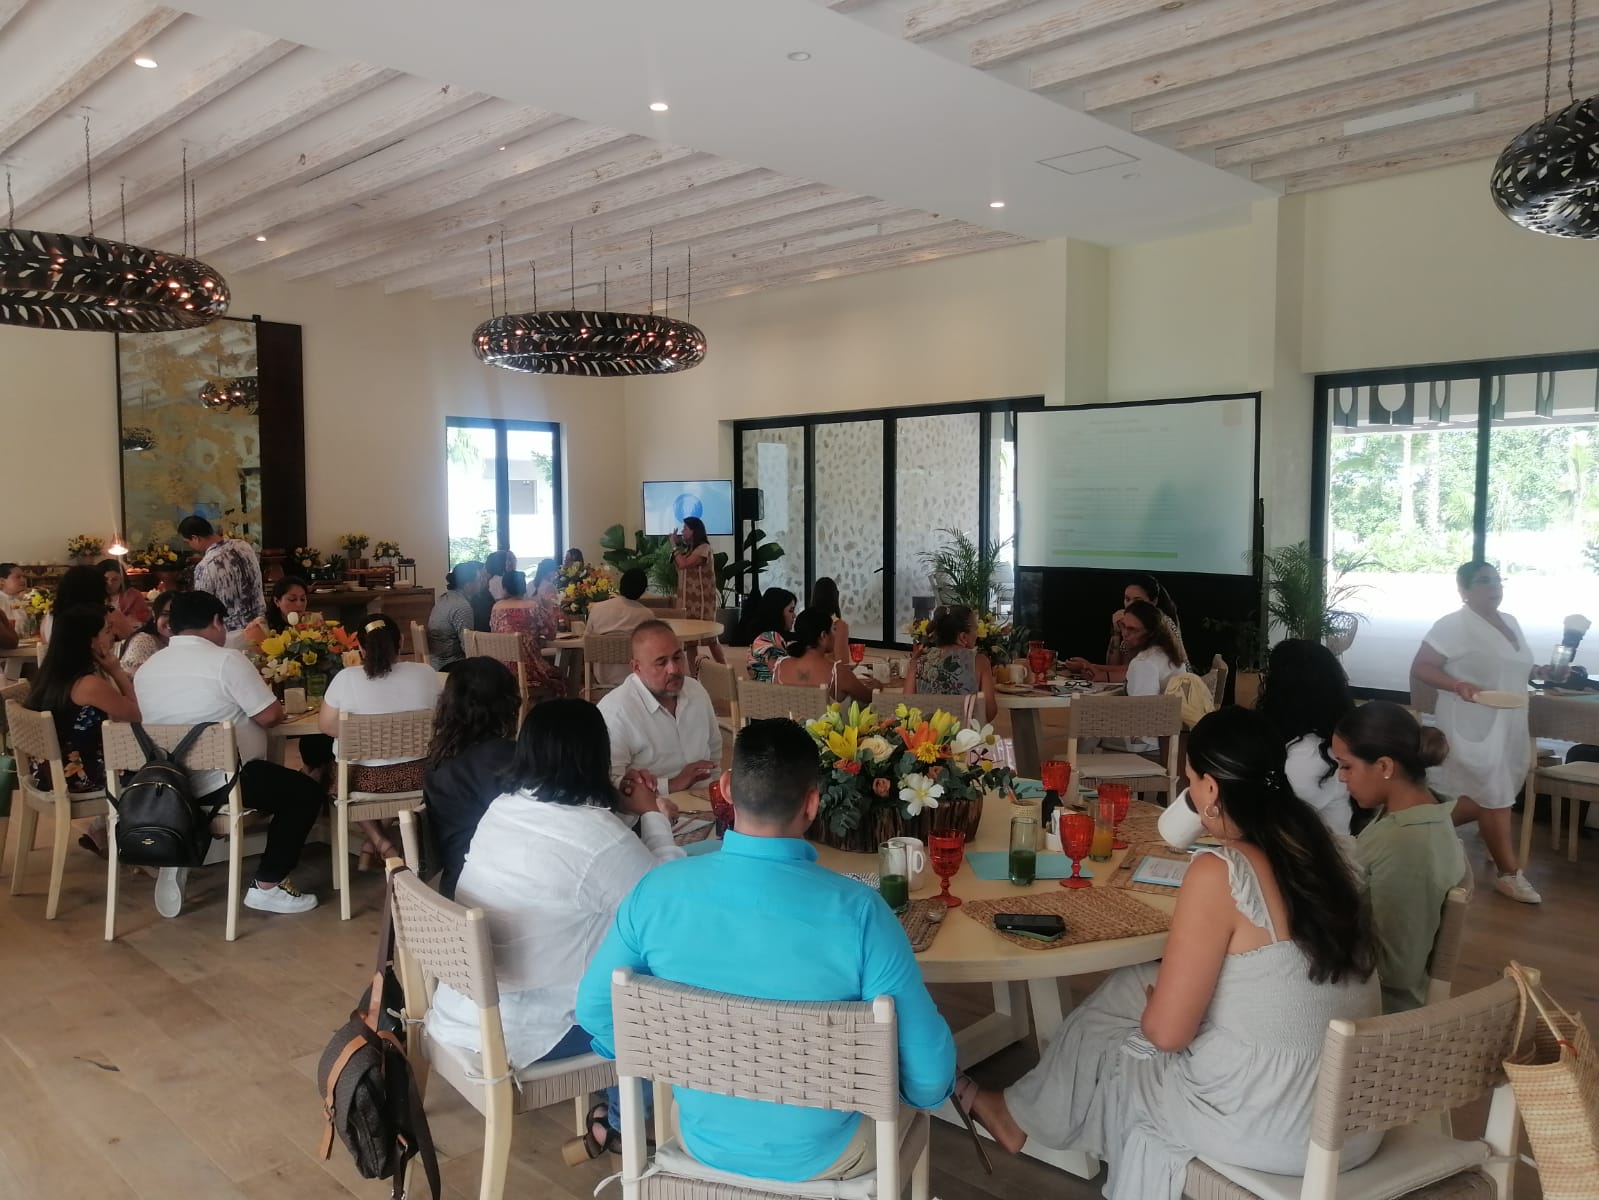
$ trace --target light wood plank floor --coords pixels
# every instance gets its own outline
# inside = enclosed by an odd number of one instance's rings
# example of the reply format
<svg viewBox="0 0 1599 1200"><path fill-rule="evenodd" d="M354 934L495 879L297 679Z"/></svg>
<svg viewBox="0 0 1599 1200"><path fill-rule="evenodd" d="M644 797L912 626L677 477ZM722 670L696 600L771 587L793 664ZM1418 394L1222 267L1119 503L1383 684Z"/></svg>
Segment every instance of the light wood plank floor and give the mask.
<svg viewBox="0 0 1599 1200"><path fill-rule="evenodd" d="M328 1200L386 1195L385 1185L359 1179L341 1146L328 1164L316 1160L321 1120L313 1073L320 1050L364 986L376 933L377 875L356 878L357 919L342 924L330 899L328 851L316 846L298 876L326 902L304 917L273 917L244 911L238 942L223 942L224 868L196 872L183 916L167 922L153 913L150 879L129 871L123 883L119 941L103 943L104 865L74 848L58 921L43 921L46 852L33 853L27 893L0 902L0 1196L3 1200L233 1198ZM1542 968L1554 993L1599 1023L1599 964L1591 933L1599 923L1599 839L1589 839L1577 867L1550 855L1543 828L1531 877L1547 898L1543 908L1524 908L1484 891L1473 906L1461 988L1486 984L1510 954ZM1045 1195L1073 1200L1097 1195L1099 1187L1025 1159L999 1162L996 1176L984 1177L961 1132L934 1122L933 1191L945 1200ZM564 1105L518 1120L508 1196L583 1199L617 1165L613 1159L569 1171L556 1153L572 1116ZM482 1129L476 1114L440 1085L428 1103L450 1197L475 1197ZM987 1084L1007 1084L1035 1061L1031 1046L1017 1046L976 1072ZM966 1023L987 999L985 989L938 988L939 1003L956 1026ZM1481 843L1469 833L1466 844L1487 887ZM1535 1176L1525 1170L1518 1196L1538 1197Z"/></svg>

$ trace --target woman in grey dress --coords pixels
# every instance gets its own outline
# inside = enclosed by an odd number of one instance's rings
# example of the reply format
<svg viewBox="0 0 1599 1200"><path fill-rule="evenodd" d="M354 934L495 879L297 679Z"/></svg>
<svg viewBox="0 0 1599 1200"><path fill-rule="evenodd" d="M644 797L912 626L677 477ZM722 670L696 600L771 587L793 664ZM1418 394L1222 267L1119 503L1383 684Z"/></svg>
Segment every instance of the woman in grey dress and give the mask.
<svg viewBox="0 0 1599 1200"><path fill-rule="evenodd" d="M1263 718L1249 709L1227 708L1206 717L1192 730L1185 797L1220 846L1200 848L1183 880L1163 962L1118 970L1063 1023L1035 1069L1003 1093L983 1091L962 1078L955 1095L1007 1150L1017 1152L1028 1139L1109 1159L1108 1200L1180 1200L1188 1160L1202 1153L1210 1161L1294 1176L1304 1171L1321 1044L1329 1020L1374 1016L1381 1010L1368 910L1354 874L1314 810L1294 796L1284 776L1285 748ZM1341 1165L1353 1168L1376 1152L1378 1136L1351 1138Z"/></svg>

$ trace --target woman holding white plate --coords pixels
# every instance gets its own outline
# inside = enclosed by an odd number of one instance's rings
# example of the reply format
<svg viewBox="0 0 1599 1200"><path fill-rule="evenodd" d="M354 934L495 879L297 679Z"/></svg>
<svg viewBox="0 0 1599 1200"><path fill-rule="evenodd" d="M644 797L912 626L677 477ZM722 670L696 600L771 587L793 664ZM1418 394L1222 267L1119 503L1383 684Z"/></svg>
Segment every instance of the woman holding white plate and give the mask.
<svg viewBox="0 0 1599 1200"><path fill-rule="evenodd" d="M1456 825L1475 821L1499 872L1494 888L1516 902L1539 904L1542 896L1522 876L1512 843L1511 810L1528 770L1530 749L1526 689L1534 667L1534 658L1516 618L1501 611L1503 581L1494 565L1476 560L1461 565L1456 576L1464 607L1438 620L1427 634L1411 665L1412 677L1438 689L1436 720L1451 749L1443 764L1430 770L1428 783L1442 794L1458 796L1453 818Z"/></svg>

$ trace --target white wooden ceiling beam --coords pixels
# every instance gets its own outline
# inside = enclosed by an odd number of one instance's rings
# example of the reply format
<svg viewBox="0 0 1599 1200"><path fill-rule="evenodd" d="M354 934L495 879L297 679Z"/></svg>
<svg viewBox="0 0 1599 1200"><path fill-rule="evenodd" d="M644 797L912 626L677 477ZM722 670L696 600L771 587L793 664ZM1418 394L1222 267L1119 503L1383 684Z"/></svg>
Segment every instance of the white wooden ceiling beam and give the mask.
<svg viewBox="0 0 1599 1200"><path fill-rule="evenodd" d="M0 0L0 32L23 10L29 0Z"/></svg>
<svg viewBox="0 0 1599 1200"><path fill-rule="evenodd" d="M1404 32L1397 32L1339 53L1318 52L1290 66L1246 74L1235 81L1227 75L1225 81L1135 109L1132 120L1133 132L1142 134L1307 93L1397 71L1416 69L1419 65L1459 54L1478 52L1497 43L1523 39L1544 25L1547 0L1501 0L1495 5ZM1087 90L1085 104L1108 108L1152 94L1140 83L1137 96ZM1579 18L1599 12L1599 0L1579 0Z"/></svg>
<svg viewBox="0 0 1599 1200"><path fill-rule="evenodd" d="M816 237L854 228L874 230L862 237L908 232L933 224L938 219L882 201L860 198L805 215L692 239L655 237L654 254L657 277L669 264L676 273L684 264L687 252L703 263L744 257L753 262L805 251ZM648 270L649 238L634 236L614 247L584 247L576 256L576 282L581 289L612 275L622 284ZM573 286L566 245L557 245L539 259L538 292L544 302L569 294ZM519 270L515 259L509 260L510 296L531 302L533 276L526 264L529 256L523 253ZM432 288L432 296L439 298L472 293L484 286L485 273Z"/></svg>
<svg viewBox="0 0 1599 1200"><path fill-rule="evenodd" d="M1079 86L1085 80L1112 71L1154 63L1133 73L1138 79L1163 80L1174 56L1186 62L1185 52L1201 45L1324 12L1350 7L1353 0L1213 0L1209 3L1170 11L1107 35L1090 37L1033 65L1029 85L1036 92ZM1490 3L1494 0L1429 0L1433 4ZM1228 60L1240 50L1229 47L1212 55ZM1254 44L1274 45L1283 38L1272 35ZM1211 78L1227 72L1225 67L1204 77ZM1284 39L1303 27L1296 23Z"/></svg>
<svg viewBox="0 0 1599 1200"><path fill-rule="evenodd" d="M275 189L207 221L206 242L217 247L230 247L266 233L269 245L278 232L341 211L365 198L452 172L463 181L488 161L509 170L513 156L528 170L549 150L542 140L556 135L557 127L573 124L566 118L492 99L415 132L399 142L321 176L288 188ZM463 183L461 194L470 194L470 188L488 186L483 182Z"/></svg>
<svg viewBox="0 0 1599 1200"><path fill-rule="evenodd" d="M222 41L218 53L178 75L158 99L147 95L132 103L96 104L94 90L86 96L99 117L93 124L92 164L103 179L109 165L291 53L296 44L255 33L240 33ZM82 185L84 166L82 139L78 135L70 139L54 139L49 160L30 155L25 188L18 188L17 202L19 210L30 208L58 195L65 187Z"/></svg>
<svg viewBox="0 0 1599 1200"><path fill-rule="evenodd" d="M701 215L712 222L728 208L775 198L795 204L796 189L831 190L798 182L764 169L738 168L719 180L705 181L698 162L674 164L545 205L510 213L491 232L496 241L503 230L508 263L525 263L565 231L574 231L579 242L592 242ZM486 234L468 231L439 241L416 242L386 254L373 256L327 276L335 286L382 281L387 291L438 286L452 279L480 277L483 266L476 260ZM826 202L801 196L799 206Z"/></svg>
<svg viewBox="0 0 1599 1200"><path fill-rule="evenodd" d="M1093 111L1130 104L1184 87L1199 85L1244 72L1279 66L1320 55L1341 46L1372 43L1391 34L1401 33L1441 17L1488 8L1504 0L1376 0L1335 20L1292 26L1273 35L1232 46L1184 55L1158 64L1154 69L1122 74L1093 83L1084 94L1085 107Z"/></svg>
<svg viewBox="0 0 1599 1200"><path fill-rule="evenodd" d="M694 156L687 148L661 146L640 138L625 136L608 143L601 142L593 152L569 157L479 195L461 198L449 179L440 180L438 187L448 188L454 203L434 204L429 179L372 199L354 216L337 215L288 230L286 240L295 250L276 263L280 273L294 279L328 272L392 250L409 239L431 240L470 230L494 228L507 215L532 206L587 191L607 182ZM702 155L707 173L715 177L740 167ZM595 130L597 142L601 134L616 132Z"/></svg>
<svg viewBox="0 0 1599 1200"><path fill-rule="evenodd" d="M201 247L216 246L207 235L226 214L239 205L251 203L275 189L292 187L343 163L352 162L432 124L486 101L481 95L404 76L382 84L302 125L289 122L289 128L275 139L214 169L198 163L191 148L190 173L196 179L202 218ZM169 161L155 165L164 182L136 211L130 204L129 235L143 244L176 244L175 234L182 222L182 203Z"/></svg>
<svg viewBox="0 0 1599 1200"><path fill-rule="evenodd" d="M915 43L927 42L949 34L961 31L1038 4L1041 0L941 0L911 10L904 19L903 35L905 39Z"/></svg>
<svg viewBox="0 0 1599 1200"><path fill-rule="evenodd" d="M1468 90L1483 94L1495 80L1535 70L1541 88L1545 55L1545 38L1541 35L1518 43L1340 87L1211 118L1177 129L1174 145L1183 150L1242 142L1249 138L1334 117L1346 118L1377 110L1414 104L1433 96ZM1591 24L1579 27L1577 52L1580 59L1599 53L1599 30Z"/></svg>
<svg viewBox="0 0 1599 1200"><path fill-rule="evenodd" d="M840 13L848 13L860 10L872 4L876 0L820 0L827 8Z"/></svg>
<svg viewBox="0 0 1599 1200"><path fill-rule="evenodd" d="M1291 194L1374 180L1455 163L1492 159L1504 148L1507 139L1501 135L1372 160L1358 164L1332 166L1287 177L1283 182L1284 192ZM1486 175L1483 186L1486 190Z"/></svg>
<svg viewBox="0 0 1599 1200"><path fill-rule="evenodd" d="M0 159L5 159L22 138L68 106L180 16L175 10L153 7L142 0L72 0L52 9L52 51L39 75L13 61L0 83L20 84L27 90L24 98L0 92L0 112L11 114L0 118Z"/></svg>
<svg viewBox="0 0 1599 1200"><path fill-rule="evenodd" d="M601 266L622 250L630 237L654 233L659 246L689 243L724 232L793 217L855 199L846 193L758 169L712 183L669 190L665 181L675 168L640 182L656 185L660 191L614 215L584 216L593 205L588 196L522 213L504 226L507 264L514 274L526 268L530 261L558 263L568 248L567 237L574 237L585 258ZM444 288L486 277L477 258L481 237L470 248L442 248L424 265L395 275L383 271L384 259L368 260L331 279L337 285L351 273L378 271L366 279L382 278L387 292L417 287ZM499 228L490 233L498 245Z"/></svg>
<svg viewBox="0 0 1599 1200"><path fill-rule="evenodd" d="M1468 114L1326 143L1258 160L1250 164L1251 176L1258 180L1276 179L1331 167L1408 155L1431 148L1499 136L1501 149L1516 134L1543 117L1542 97L1537 102L1502 107L1494 111Z"/></svg>
<svg viewBox="0 0 1599 1200"><path fill-rule="evenodd" d="M170 164L180 162L185 149L193 173L206 176L209 188L217 184L216 172L234 160L398 77L398 72L335 60L319 51L300 47L280 62L225 94L195 117L159 133L111 165L109 172L125 184L130 212L154 195L177 191ZM54 200L29 217L48 229L74 229L83 218L81 201L69 192L70 205ZM194 127L203 116L206 130Z"/></svg>
<svg viewBox="0 0 1599 1200"><path fill-rule="evenodd" d="M970 65L986 69L1052 50L1126 26L1125 37L1112 40L1096 38L1092 45L1084 44L1071 57L1061 56L1056 62L1079 62L1093 57L1096 47L1110 59L1100 70L1140 60L1142 56L1130 57L1144 38L1156 38L1158 45L1191 46L1206 38L1198 31L1207 31L1209 37L1223 37L1241 30L1251 30L1299 14L1292 12L1275 15L1269 10L1285 6L1279 3L1239 3L1205 18L1206 5L1198 5L1186 12L1167 8L1171 0L1099 0L1093 3L1059 4L1051 15L1026 26L974 40L970 49ZM1343 3L1349 0L1327 0L1327 3Z"/></svg>
<svg viewBox="0 0 1599 1200"><path fill-rule="evenodd" d="M1306 149L1337 144L1347 139L1358 145L1362 139L1376 134L1348 136L1343 132L1347 119L1340 117L1329 121L1300 127L1220 147L1214 155L1217 167L1230 169ZM1539 70L1474 87L1475 103L1471 112L1481 115L1491 115L1507 108L1522 107L1535 100L1542 104L1544 81L1543 71ZM1590 57L1580 61L1577 77L1579 95L1588 94L1599 82L1599 73ZM1412 129L1446 118L1431 118L1395 128ZM1563 95L1552 101L1558 107L1566 102ZM1409 98L1412 103L1423 101L1422 94ZM1450 89L1457 94L1464 89Z"/></svg>

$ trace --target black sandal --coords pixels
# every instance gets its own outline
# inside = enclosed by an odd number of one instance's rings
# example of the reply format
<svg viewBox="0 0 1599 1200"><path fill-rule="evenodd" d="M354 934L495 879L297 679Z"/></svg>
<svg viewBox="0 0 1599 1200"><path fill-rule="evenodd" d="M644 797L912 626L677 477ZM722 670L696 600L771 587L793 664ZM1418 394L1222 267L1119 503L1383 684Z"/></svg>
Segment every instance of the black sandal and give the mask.
<svg viewBox="0 0 1599 1200"><path fill-rule="evenodd" d="M585 1132L581 1135L567 1140L562 1147L562 1158L569 1167L574 1167L597 1158L606 1153L621 1154L622 1148L620 1133L610 1128L608 1123L609 1111L608 1103L603 1100L591 1107L585 1118Z"/></svg>

